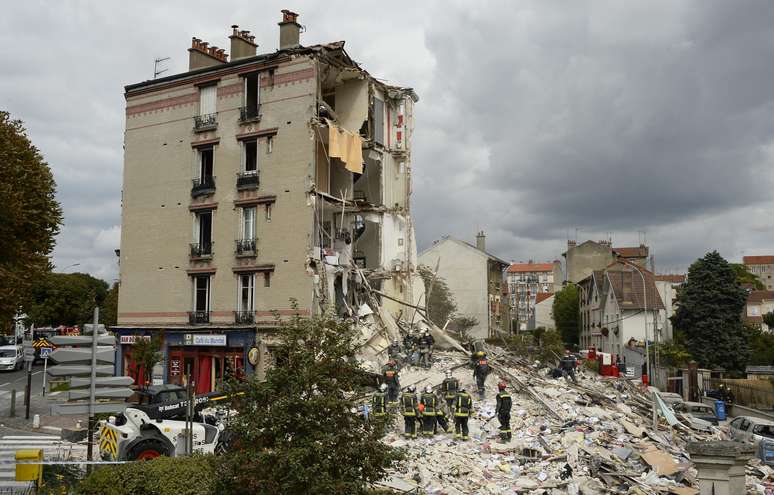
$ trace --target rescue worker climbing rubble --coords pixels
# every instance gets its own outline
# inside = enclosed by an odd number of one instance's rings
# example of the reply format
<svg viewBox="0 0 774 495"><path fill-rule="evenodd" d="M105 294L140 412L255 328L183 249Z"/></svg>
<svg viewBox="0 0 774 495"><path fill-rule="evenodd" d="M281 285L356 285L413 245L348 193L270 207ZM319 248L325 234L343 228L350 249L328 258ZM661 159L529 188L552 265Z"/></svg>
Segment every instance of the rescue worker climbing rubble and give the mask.
<svg viewBox="0 0 774 495"><path fill-rule="evenodd" d="M485 352L478 352L479 357L476 361L473 375L477 385L478 393L480 399L484 399L485 395L485 381L491 370L490 369Z"/></svg>
<svg viewBox="0 0 774 495"><path fill-rule="evenodd" d="M453 377L451 371L446 371L444 380L441 385L441 390L444 396L449 414L453 413L454 402L459 386L459 380Z"/></svg>
<svg viewBox="0 0 774 495"><path fill-rule="evenodd" d="M401 410L404 420L404 435L408 438L416 438L417 436L416 432L418 415L418 401L416 393L416 388L414 385L410 385L401 397Z"/></svg>
<svg viewBox="0 0 774 495"><path fill-rule="evenodd" d="M387 384L383 383L379 386L379 390L374 393L372 399L372 412L371 414L375 417L380 418L386 416L387 412L386 397Z"/></svg>
<svg viewBox="0 0 774 495"><path fill-rule="evenodd" d="M455 439L469 440L469 434L468 421L472 411L472 398L462 385L455 399L454 415L455 425Z"/></svg>
<svg viewBox="0 0 774 495"><path fill-rule="evenodd" d="M428 369L431 365L433 348L435 342L434 339L427 329L419 339L420 365Z"/></svg>
<svg viewBox="0 0 774 495"><path fill-rule="evenodd" d="M507 385L505 382L501 381L498 385L498 389L499 391L496 397L496 405L495 412L500 423L500 439L504 441L510 441L512 437L512 431L510 425L510 416L512 405L512 400L510 394L506 391Z"/></svg>
<svg viewBox="0 0 774 495"><path fill-rule="evenodd" d="M389 405L397 405L400 388L399 375L400 367L394 359L390 359L382 370L382 383L387 385L387 396Z"/></svg>
<svg viewBox="0 0 774 495"><path fill-rule="evenodd" d="M398 340L394 340L388 348L388 355L390 359L399 360L401 357L401 346Z"/></svg>
<svg viewBox="0 0 774 495"><path fill-rule="evenodd" d="M420 399L420 403L422 404L422 433L426 436L433 436L436 431L437 418L436 418L438 410L437 397L433 392L432 387L428 385L425 390Z"/></svg>

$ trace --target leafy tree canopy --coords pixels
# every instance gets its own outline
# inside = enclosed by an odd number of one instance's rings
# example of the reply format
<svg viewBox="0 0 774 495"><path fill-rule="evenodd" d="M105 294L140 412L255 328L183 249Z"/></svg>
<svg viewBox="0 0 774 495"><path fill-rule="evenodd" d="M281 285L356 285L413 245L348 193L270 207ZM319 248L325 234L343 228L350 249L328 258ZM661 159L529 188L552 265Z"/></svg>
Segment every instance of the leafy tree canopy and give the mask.
<svg viewBox="0 0 774 495"><path fill-rule="evenodd" d="M102 323L109 327L117 325L118 301L120 287L118 282L114 282L112 286L108 291L103 302L103 306L101 312L101 317Z"/></svg>
<svg viewBox="0 0 774 495"><path fill-rule="evenodd" d="M578 323L579 313L579 292L577 286L573 284L568 284L560 291L556 293L552 308L556 327L565 343L576 344L579 342L579 327Z"/></svg>
<svg viewBox="0 0 774 495"><path fill-rule="evenodd" d="M760 280L758 276L752 273L748 270L744 264L736 263L731 263L730 265L734 271L736 275L737 281L741 284L751 284L755 290L765 290L765 284Z"/></svg>
<svg viewBox="0 0 774 495"><path fill-rule="evenodd" d="M771 331L765 332L761 330L759 326L748 326L750 351L750 357L747 365L769 366L774 364L774 335ZM774 315L774 313L767 313L770 315Z"/></svg>
<svg viewBox="0 0 774 495"><path fill-rule="evenodd" d="M673 319L676 329L682 332L685 337L686 348L702 367L713 368L723 368L730 371L743 371L749 355L748 333L743 324L741 318L747 295L737 279L737 274L730 264L714 250L693 263L689 269L687 280L678 290L678 309Z"/></svg>
<svg viewBox="0 0 774 495"><path fill-rule="evenodd" d="M763 315L762 320L763 318L763 323L765 323L769 330L770 331L774 332L774 311L767 313Z"/></svg>
<svg viewBox="0 0 774 495"><path fill-rule="evenodd" d="M456 311L456 303L453 296L444 278L436 276L432 269L424 265L419 265L418 270L424 282L428 314L429 319L439 327L443 327L449 319L453 319Z"/></svg>
<svg viewBox="0 0 774 495"><path fill-rule="evenodd" d="M233 429L235 442L227 454L227 466L222 493L253 494L291 493L296 494L365 493L368 484L384 477L387 469L397 463L402 456L401 452L380 442L385 430L386 422L373 418L367 422L354 411L358 404L356 396L363 372L356 360L356 334L352 327L327 315L310 319L294 318L281 326L277 334L278 344L274 351L277 358L276 365L268 370L265 382L258 382L256 374L234 388L244 393L234 405L240 413L234 419Z"/></svg>
<svg viewBox="0 0 774 495"><path fill-rule="evenodd" d="M104 281L84 273L48 273L35 280L31 290L31 296L24 306L30 322L38 326L79 325L92 322L95 303L102 308L108 292L108 284Z"/></svg>
<svg viewBox="0 0 774 495"><path fill-rule="evenodd" d="M0 111L0 221L0 330L8 325L30 292L33 283L51 269L48 256L52 251L62 218L62 211L55 197L55 183L49 167L38 150L29 140L21 121L12 120L8 112Z"/></svg>

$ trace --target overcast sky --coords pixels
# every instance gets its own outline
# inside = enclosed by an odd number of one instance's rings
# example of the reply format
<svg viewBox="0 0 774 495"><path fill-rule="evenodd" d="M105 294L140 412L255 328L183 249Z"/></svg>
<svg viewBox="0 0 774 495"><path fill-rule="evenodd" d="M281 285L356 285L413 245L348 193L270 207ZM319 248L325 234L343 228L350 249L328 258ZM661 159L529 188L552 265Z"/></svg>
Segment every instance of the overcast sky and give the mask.
<svg viewBox="0 0 774 495"><path fill-rule="evenodd" d="M550 260L561 256L568 237L580 240L612 237L614 245L636 245L645 234L660 272L677 272L712 248L734 261L745 255L774 253L774 1L610 1L406 2L181 2L36 2L28 0L7 4L0 21L0 107L25 122L30 135L54 171L66 219L53 257L58 270L87 271L111 282L117 275L116 250L120 237L120 205L124 111L123 86L152 77L154 57L170 57L167 75L186 71L189 40L194 35L226 48L231 23L254 32L262 54L277 49L279 11L285 7L300 13L304 44L346 39L348 53L375 76L395 84L414 87L419 94L413 148L414 192L412 207L420 250L445 234L473 242L476 231L486 230L488 249L506 260Z"/></svg>

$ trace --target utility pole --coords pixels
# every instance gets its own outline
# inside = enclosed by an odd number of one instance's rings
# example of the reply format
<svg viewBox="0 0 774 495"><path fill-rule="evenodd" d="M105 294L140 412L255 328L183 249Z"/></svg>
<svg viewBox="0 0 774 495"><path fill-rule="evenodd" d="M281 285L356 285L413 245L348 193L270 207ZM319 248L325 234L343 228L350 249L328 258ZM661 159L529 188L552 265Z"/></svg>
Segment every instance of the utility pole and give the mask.
<svg viewBox="0 0 774 495"><path fill-rule="evenodd" d="M94 412L96 389L97 365L98 330L99 314L99 308L95 306L93 318L91 358L91 372L90 399L88 408L89 412L88 425L88 437L87 454L89 462L93 460L94 420Z"/></svg>

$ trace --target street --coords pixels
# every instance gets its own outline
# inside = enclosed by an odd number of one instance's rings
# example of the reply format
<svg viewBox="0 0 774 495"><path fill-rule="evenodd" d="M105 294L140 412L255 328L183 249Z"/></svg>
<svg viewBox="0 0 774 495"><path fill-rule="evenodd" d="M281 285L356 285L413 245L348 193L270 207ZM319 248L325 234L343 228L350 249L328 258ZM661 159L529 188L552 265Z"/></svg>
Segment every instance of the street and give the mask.
<svg viewBox="0 0 774 495"><path fill-rule="evenodd" d="M23 405L23 393L25 389L27 377L26 369L17 371L4 371L0 372L0 415L3 415L10 404L10 395L12 390L16 389L17 395L21 393L22 395L16 399L21 398ZM32 378L32 395L42 396L43 368L43 363L33 365ZM20 405L17 401L17 410Z"/></svg>

